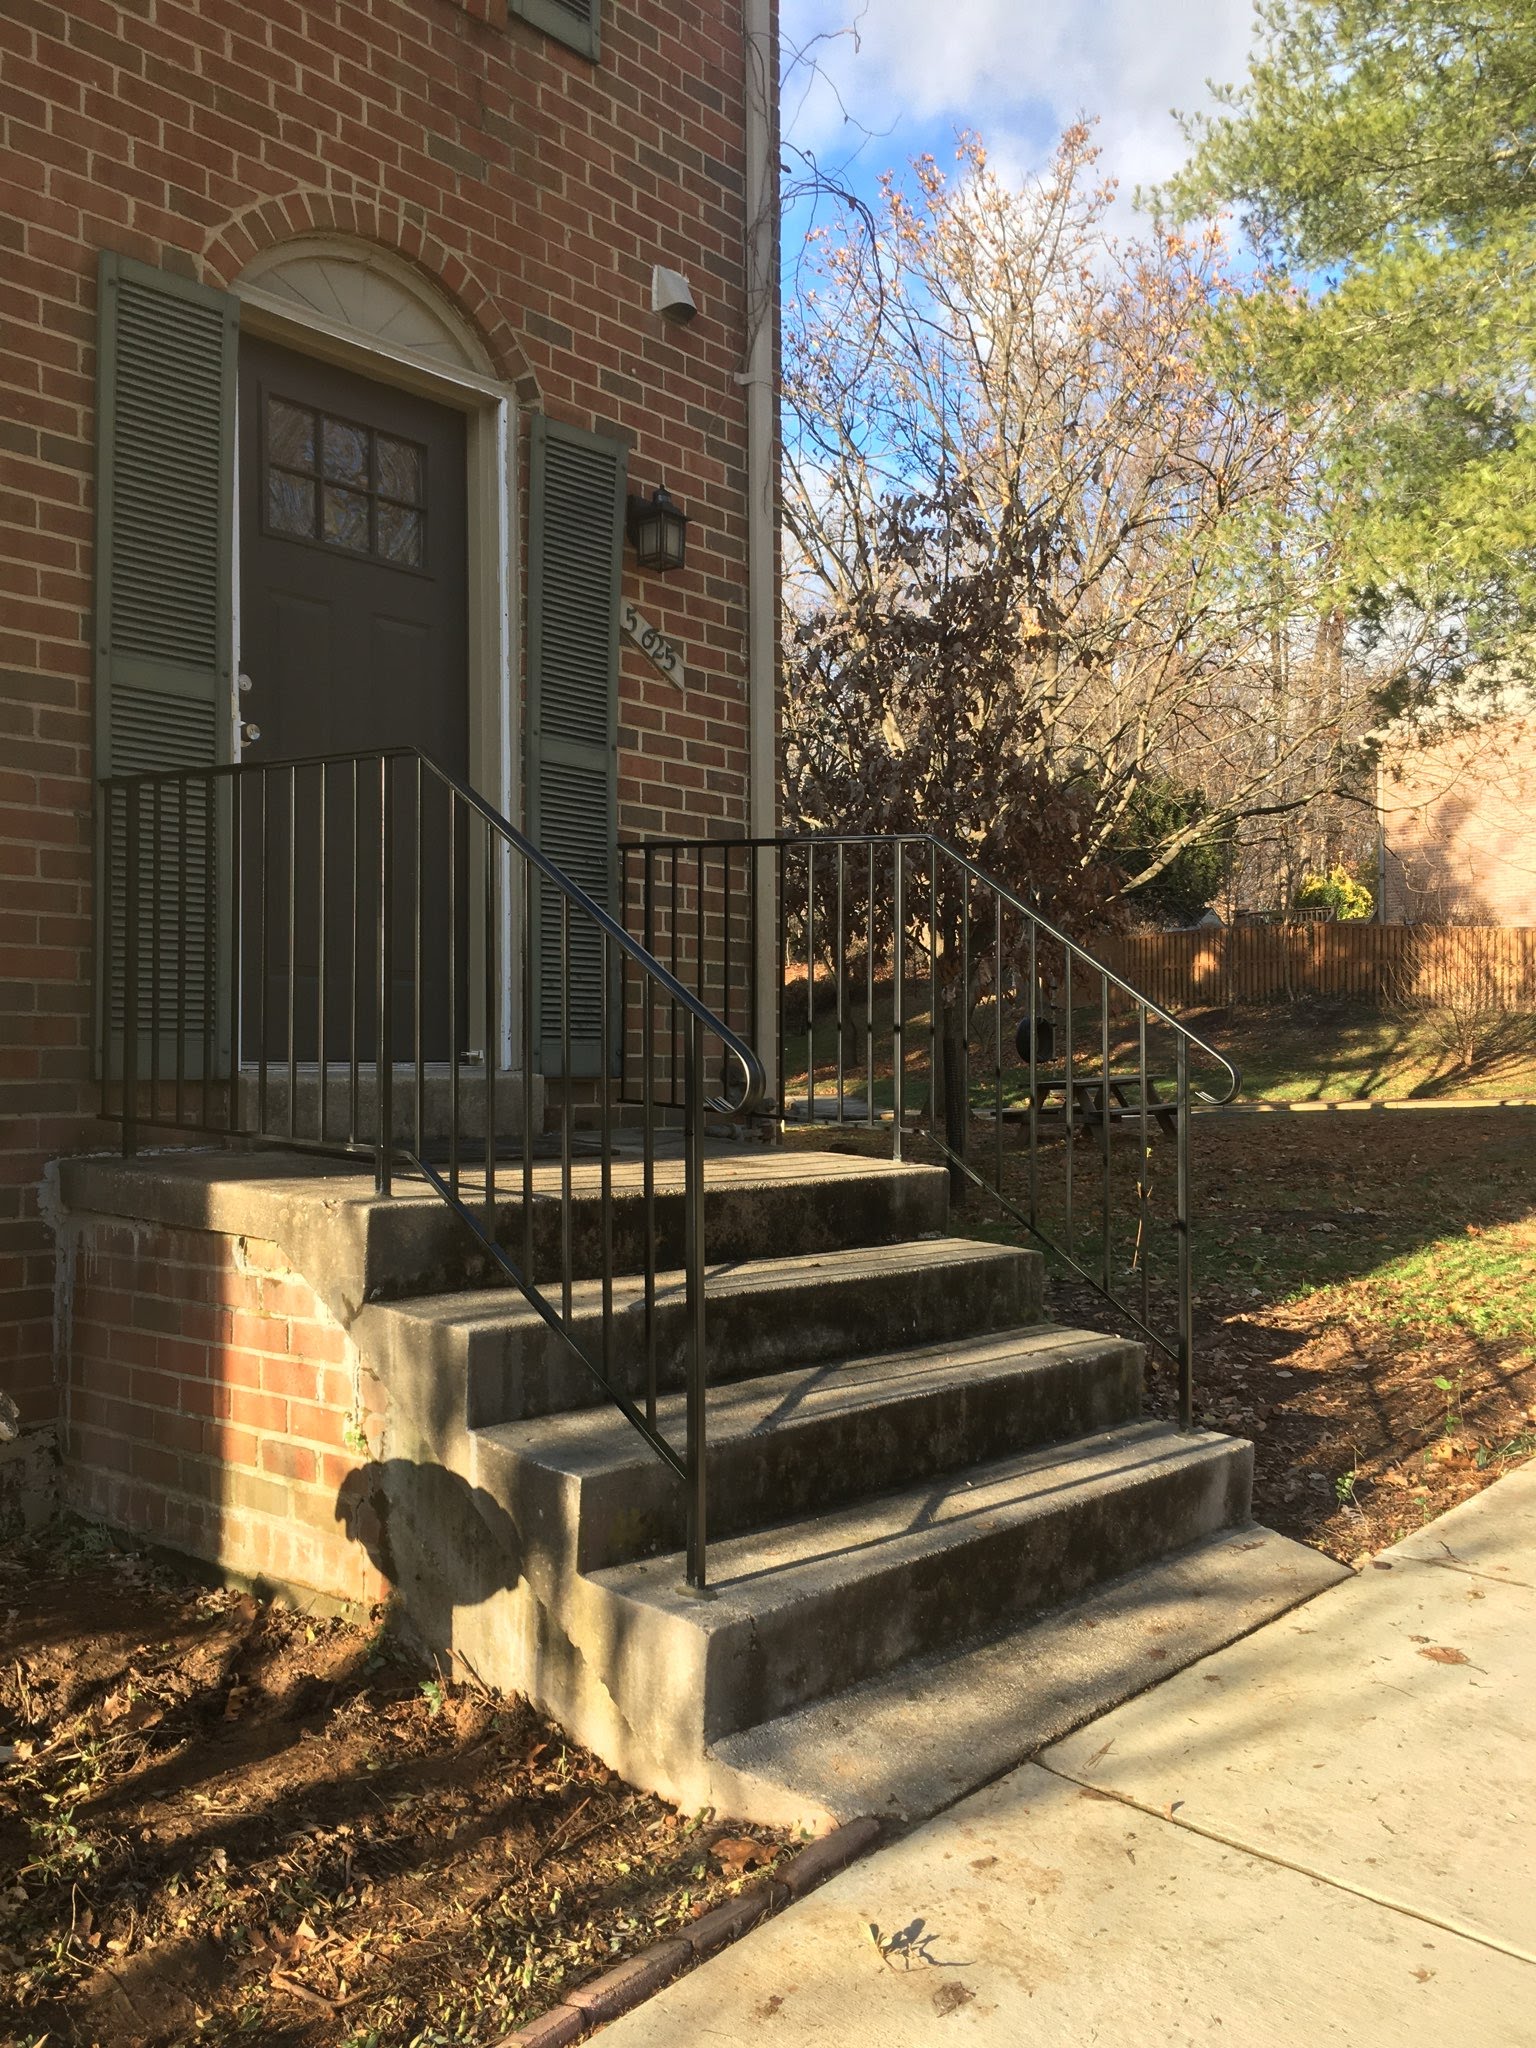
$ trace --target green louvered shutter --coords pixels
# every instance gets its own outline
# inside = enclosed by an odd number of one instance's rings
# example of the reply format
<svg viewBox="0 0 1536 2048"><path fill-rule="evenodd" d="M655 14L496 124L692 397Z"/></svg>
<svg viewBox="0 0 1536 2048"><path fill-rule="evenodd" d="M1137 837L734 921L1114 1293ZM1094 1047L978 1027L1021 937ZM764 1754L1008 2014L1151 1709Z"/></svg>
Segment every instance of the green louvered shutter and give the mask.
<svg viewBox="0 0 1536 2048"><path fill-rule="evenodd" d="M600 53L600 25L602 0L509 0L509 12L596 62Z"/></svg>
<svg viewBox="0 0 1536 2048"><path fill-rule="evenodd" d="M226 763L232 740L232 524L238 302L232 297L125 257L104 254L99 273L95 642L95 729L97 778ZM147 788L140 796L137 840L139 1073L201 1075L208 1049L222 1062L228 1031L228 993L220 988L215 842L227 799L196 783L182 806L179 786L163 786L158 808ZM110 1019L109 1064L120 1072L126 982L124 932L129 899L127 805L119 792L97 852L107 922L100 984Z"/></svg>
<svg viewBox="0 0 1536 2048"><path fill-rule="evenodd" d="M527 798L530 837L555 864L603 907L612 910L615 900L618 619L627 461L624 445L535 415L532 424L530 527ZM573 913L568 973L573 1074L592 1075L599 1071L601 949L591 921ZM560 1072L561 917L558 892L545 885L537 896L535 946L538 973L536 1003L542 1072Z"/></svg>

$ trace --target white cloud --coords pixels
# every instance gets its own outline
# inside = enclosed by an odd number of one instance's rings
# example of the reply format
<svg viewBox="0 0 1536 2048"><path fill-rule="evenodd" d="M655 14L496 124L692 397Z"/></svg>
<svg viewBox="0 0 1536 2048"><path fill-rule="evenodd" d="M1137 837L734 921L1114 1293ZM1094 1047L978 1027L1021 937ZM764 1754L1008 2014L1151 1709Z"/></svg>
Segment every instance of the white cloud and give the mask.
<svg viewBox="0 0 1536 2048"><path fill-rule="evenodd" d="M1166 176L1184 159L1185 145L1170 110L1195 111L1210 104L1205 80L1235 81L1244 74L1253 25L1250 0L938 0L783 0L786 49L847 25L858 12L858 50L851 35L818 46L825 79L791 81L784 112L795 142L823 150L852 145L857 133L845 127L838 100L864 128L892 131L866 146L864 159L900 162L920 131L975 126L1001 162L1023 170L1040 162L1059 127L1079 113L1099 116L1105 170L1128 189Z"/></svg>

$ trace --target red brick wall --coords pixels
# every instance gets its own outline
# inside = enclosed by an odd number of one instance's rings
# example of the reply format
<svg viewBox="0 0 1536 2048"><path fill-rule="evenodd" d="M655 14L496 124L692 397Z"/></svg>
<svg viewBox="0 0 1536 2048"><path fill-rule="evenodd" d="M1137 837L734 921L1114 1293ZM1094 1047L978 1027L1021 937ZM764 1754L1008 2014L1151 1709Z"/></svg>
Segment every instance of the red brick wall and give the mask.
<svg viewBox="0 0 1536 2048"><path fill-rule="evenodd" d="M344 1332L272 1243L87 1217L70 1223L59 1292L64 1489L67 1505L118 1528L256 1578L293 1584L366 1605L383 1599L388 1588L336 1514L339 1489L367 1460L380 1426L368 1403L372 1386Z"/></svg>
<svg viewBox="0 0 1536 2048"><path fill-rule="evenodd" d="M743 230L741 0L627 0L604 7L602 61L595 67L486 0L93 0L8 0L0 15L0 311L6 331L0 383L0 1378L40 1417L51 1409L52 1254L37 1195L44 1160L94 1140L89 1042L93 382L97 253L106 247L224 286L260 251L317 229L388 246L419 266L477 327L499 371L561 418L631 437L634 485L666 481L691 514L689 570L662 583L627 569L627 593L688 652L686 700L626 645L620 724L622 829L686 833L745 819L745 486ZM686 270L701 308L691 327L671 330L648 311L653 262Z"/></svg>

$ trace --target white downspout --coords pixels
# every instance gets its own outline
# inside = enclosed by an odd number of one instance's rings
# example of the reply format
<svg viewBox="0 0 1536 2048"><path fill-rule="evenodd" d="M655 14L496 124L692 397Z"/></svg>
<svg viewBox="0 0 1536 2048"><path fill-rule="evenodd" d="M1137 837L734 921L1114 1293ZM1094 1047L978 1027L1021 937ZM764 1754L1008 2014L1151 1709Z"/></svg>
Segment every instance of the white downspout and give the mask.
<svg viewBox="0 0 1536 2048"><path fill-rule="evenodd" d="M776 704L778 609L776 566L776 424L774 382L778 308L778 249L779 217L776 139L777 56L772 0L744 0L745 67L747 357L741 380L746 387L748 450L748 833L755 838L772 838L777 830L777 749ZM772 1079L776 1069L776 920L773 858L765 853L756 860L756 1010L753 1041Z"/></svg>

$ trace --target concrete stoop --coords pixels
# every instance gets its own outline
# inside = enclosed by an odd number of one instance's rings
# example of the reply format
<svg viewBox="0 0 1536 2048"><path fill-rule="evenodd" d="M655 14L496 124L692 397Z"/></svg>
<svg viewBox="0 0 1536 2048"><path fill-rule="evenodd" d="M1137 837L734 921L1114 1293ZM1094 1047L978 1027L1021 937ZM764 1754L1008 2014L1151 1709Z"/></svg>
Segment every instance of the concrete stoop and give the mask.
<svg viewBox="0 0 1536 2048"><path fill-rule="evenodd" d="M460 1227L425 1190L380 1203L355 1182L266 1160L238 1182L227 1160L165 1174L164 1207L276 1238L336 1310L382 1391L386 1441L350 1504L422 1640L490 1685L525 1693L630 1779L691 1807L818 1828L859 1813L913 1820L938 1809L1091 1715L1271 1617L1338 1576L1329 1561L1250 1524L1251 1445L1142 1418L1140 1346L1044 1321L1041 1256L950 1235L944 1171L843 1156L721 1146L708 1160L709 1580L704 1597L685 1586L681 1488L543 1321L515 1292L487 1287ZM638 1165L615 1166L613 1372L638 1397L646 1372ZM661 1274L654 1331L662 1434L682 1447L683 1278ZM597 1268L597 1170L581 1169L571 1236L582 1276ZM598 1280L579 1277L572 1290L573 1315L596 1356L603 1308ZM658 1252L680 1246L680 1175L663 1167ZM534 1236L554 1246L556 1169L538 1169ZM521 1243L521 1194L510 1190L497 1208L509 1245ZM99 1164L95 1203L113 1206L112 1168Z"/></svg>

